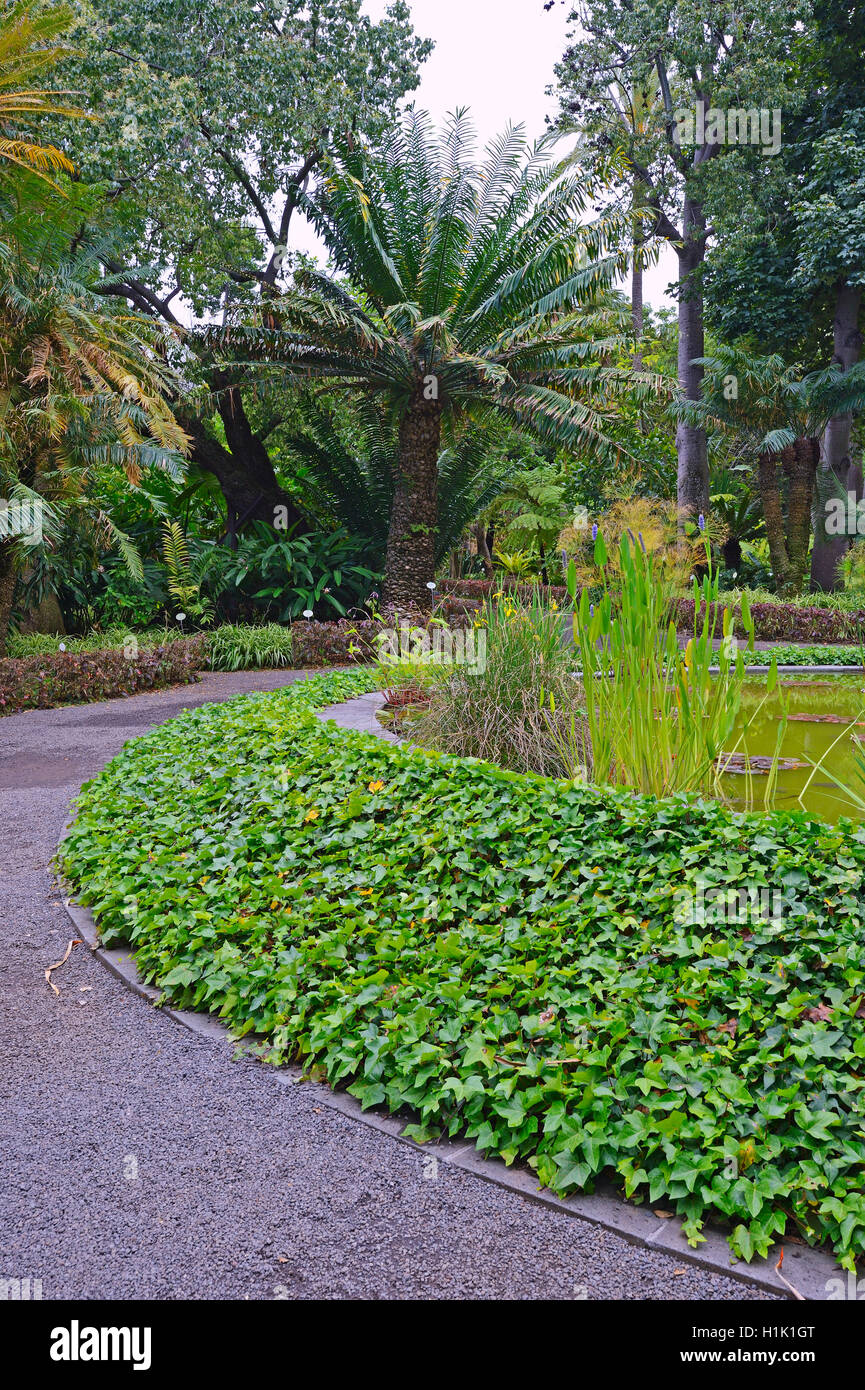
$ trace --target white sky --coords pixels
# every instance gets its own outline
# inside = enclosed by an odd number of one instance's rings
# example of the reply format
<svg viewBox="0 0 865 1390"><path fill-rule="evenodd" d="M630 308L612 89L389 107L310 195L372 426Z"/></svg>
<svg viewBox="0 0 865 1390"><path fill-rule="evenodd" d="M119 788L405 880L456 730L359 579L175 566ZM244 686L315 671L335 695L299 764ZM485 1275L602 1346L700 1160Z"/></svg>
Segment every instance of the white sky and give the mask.
<svg viewBox="0 0 865 1390"><path fill-rule="evenodd" d="M481 147L511 121L524 124L531 140L543 134L547 114L555 114L556 102L546 91L554 76L554 66L565 49L568 6L559 5L544 13L542 0L409 0L415 32L436 42L432 56L421 69L421 84L411 98L438 122L457 106L469 106ZM676 271L675 254L666 246L660 263L646 270L644 298L655 307L671 301L663 293ZM310 228L296 224L292 244L312 251L320 248ZM365 0L363 9L373 20L383 17L388 0Z"/></svg>

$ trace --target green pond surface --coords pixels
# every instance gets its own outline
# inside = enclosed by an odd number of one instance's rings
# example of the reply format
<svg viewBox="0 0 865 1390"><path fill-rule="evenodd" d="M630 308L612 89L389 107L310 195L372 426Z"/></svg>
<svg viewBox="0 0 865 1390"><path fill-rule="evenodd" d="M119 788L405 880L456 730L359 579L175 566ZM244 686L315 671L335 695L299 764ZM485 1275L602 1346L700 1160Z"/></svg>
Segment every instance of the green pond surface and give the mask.
<svg viewBox="0 0 865 1390"><path fill-rule="evenodd" d="M746 748L750 757L773 757L781 712L781 698L786 702L789 718L780 756L807 764L804 768L779 770L775 801L776 809L801 809L833 822L842 814L858 821L865 820L865 811L857 808L831 780L826 771L865 798L865 742L857 745L852 734L865 735L865 678L862 674L853 676L783 677L780 692L769 698L754 717L766 690L765 680L748 681L744 717L735 733L740 734L744 719L751 718ZM732 773L723 779L731 804L738 807L746 805L746 776ZM766 776L754 775L751 784L756 809L762 810ZM826 722L826 715L845 722ZM813 763L823 764L814 774Z"/></svg>

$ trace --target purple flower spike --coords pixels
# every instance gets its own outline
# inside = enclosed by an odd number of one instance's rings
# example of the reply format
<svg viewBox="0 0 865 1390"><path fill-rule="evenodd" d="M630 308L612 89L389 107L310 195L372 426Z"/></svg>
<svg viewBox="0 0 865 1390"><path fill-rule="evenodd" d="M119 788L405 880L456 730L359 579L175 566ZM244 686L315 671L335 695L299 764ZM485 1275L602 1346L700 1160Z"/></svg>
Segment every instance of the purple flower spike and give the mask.
<svg viewBox="0 0 865 1390"><path fill-rule="evenodd" d="M598 529L599 529L597 524L593 524L592 529L592 539L594 542L597 538L598 533Z"/></svg>
<svg viewBox="0 0 865 1390"><path fill-rule="evenodd" d="M698 518L698 527L701 533L705 530L705 516L701 513Z"/></svg>

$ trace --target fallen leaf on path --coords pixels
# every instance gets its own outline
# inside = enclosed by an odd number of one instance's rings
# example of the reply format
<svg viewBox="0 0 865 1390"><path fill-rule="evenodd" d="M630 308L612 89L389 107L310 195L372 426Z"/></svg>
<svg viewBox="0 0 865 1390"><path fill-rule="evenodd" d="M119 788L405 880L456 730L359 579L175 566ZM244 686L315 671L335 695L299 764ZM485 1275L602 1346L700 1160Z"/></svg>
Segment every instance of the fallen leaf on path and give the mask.
<svg viewBox="0 0 865 1390"><path fill-rule="evenodd" d="M77 944L83 944L80 938L70 940L65 953L61 960L45 969L45 978L53 992L58 996L60 992L50 978L53 971L61 967L67 960L73 948Z"/></svg>

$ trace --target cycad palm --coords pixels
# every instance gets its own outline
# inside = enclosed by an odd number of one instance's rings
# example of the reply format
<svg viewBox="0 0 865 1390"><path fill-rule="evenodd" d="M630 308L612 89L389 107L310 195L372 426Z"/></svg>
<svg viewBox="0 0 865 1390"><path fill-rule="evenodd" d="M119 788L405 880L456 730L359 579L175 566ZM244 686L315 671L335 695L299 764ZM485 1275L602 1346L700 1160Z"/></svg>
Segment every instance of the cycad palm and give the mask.
<svg viewBox="0 0 865 1390"><path fill-rule="evenodd" d="M39 273L18 260L0 281L0 359L3 363L0 420L0 496L11 497L22 491L59 503L84 496L92 468L106 463L123 468L131 483L136 484L143 470L153 465L179 470L188 441L166 402L176 388L176 379L165 362L165 343L158 326L134 314L113 313L75 277L76 267L66 264ZM15 580L14 545L7 539L0 544L0 654L4 645Z"/></svg>
<svg viewBox="0 0 865 1390"><path fill-rule="evenodd" d="M28 132L35 119L48 115L82 116L82 112L64 100L70 93L62 91L47 91L27 85L63 56L64 50L57 46L56 39L71 25L71 11L65 6L45 6L23 0L9 7L0 20L0 160L31 171L50 182L51 172L73 172L73 164L59 148L33 139Z"/></svg>
<svg viewBox="0 0 865 1390"><path fill-rule="evenodd" d="M302 401L292 428L280 441L287 458L298 466L296 482L300 503L319 523L339 525L373 542L377 563L384 561L393 500L399 427L378 401L363 399L348 414L327 408L327 403L308 398ZM437 567L457 545L463 532L499 495L516 465L508 459L493 428L471 426L458 432L441 450L438 458L437 521L434 555Z"/></svg>
<svg viewBox="0 0 865 1390"><path fill-rule="evenodd" d="M273 304L273 329L254 336L227 329L221 339L233 354L265 360L299 378L320 379L332 389L375 391L390 405L398 431L398 460L388 538L385 595L387 603L426 606L434 573L437 518L437 467L445 418L458 412L490 411L543 438L586 451L606 442L605 428L612 415L610 396L618 386L649 394L655 381L629 370L624 358L627 306L610 288L622 261L609 248L619 223L578 230L575 222L584 204L585 185L550 161L546 143L529 150L520 130L510 129L490 146L481 168L474 163L470 128L463 111L451 117L439 142L434 138L426 115L412 111L377 155L355 145L330 166L319 194L305 209L329 249L336 275L302 271L294 289Z"/></svg>
<svg viewBox="0 0 865 1390"><path fill-rule="evenodd" d="M830 419L845 412L865 409L865 362L844 372L832 367L803 376L777 355L760 357L734 347L720 346L712 357L698 359L704 370L703 399L696 403L681 401L678 411L688 423L731 431L749 441L757 457L757 475L773 572L779 592L800 592L807 572L815 478L819 459L820 439ZM788 504L785 518L778 472L779 463L788 479Z"/></svg>

